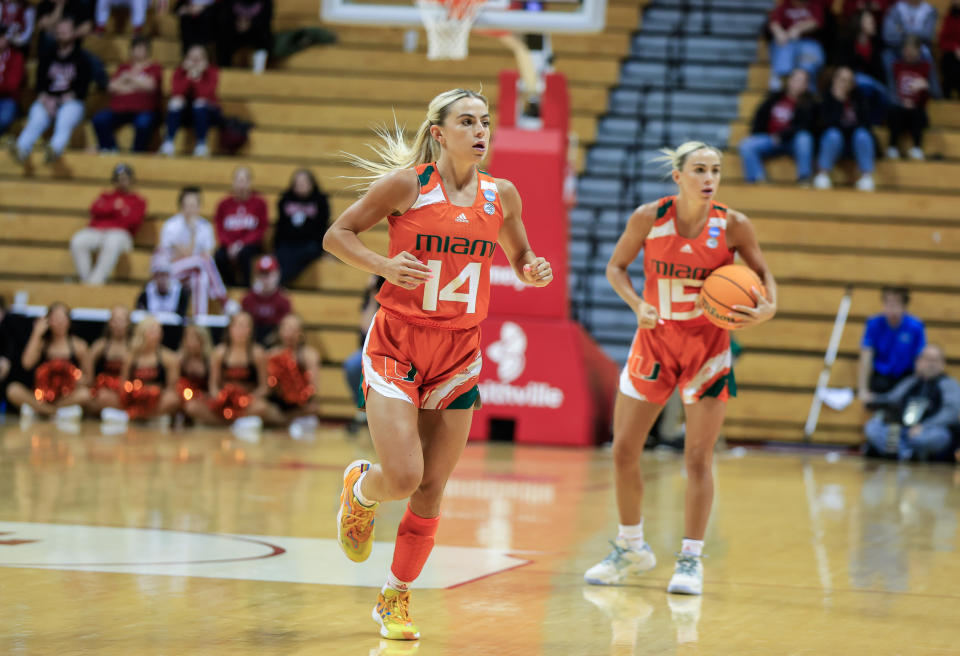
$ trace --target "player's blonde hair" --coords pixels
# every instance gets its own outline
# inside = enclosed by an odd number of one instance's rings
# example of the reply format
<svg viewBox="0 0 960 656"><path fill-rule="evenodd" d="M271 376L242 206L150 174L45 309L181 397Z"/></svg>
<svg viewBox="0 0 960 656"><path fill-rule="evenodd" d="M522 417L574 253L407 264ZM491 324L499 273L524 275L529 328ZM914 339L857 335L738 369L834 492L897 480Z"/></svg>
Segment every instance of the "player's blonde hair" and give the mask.
<svg viewBox="0 0 960 656"><path fill-rule="evenodd" d="M467 89L453 89L441 93L432 99L428 106L426 118L419 127L412 145L407 143L403 128L395 119L393 131L384 125L374 128L382 143L368 145L379 156L379 161L369 159L350 153L342 152L343 156L353 165L371 174L353 177L362 181L359 186L366 189L379 179L395 171L410 168L437 160L441 152L441 147L438 141L431 136L430 127L442 124L448 115L454 103L464 98L476 98L489 105L487 98L479 92Z"/></svg>
<svg viewBox="0 0 960 656"><path fill-rule="evenodd" d="M702 149L712 150L722 161L722 152L717 148L704 142L698 141L688 141L683 143L675 149L665 148L660 149L661 155L653 159L654 162L661 163L672 170L681 171L688 157L693 153Z"/></svg>

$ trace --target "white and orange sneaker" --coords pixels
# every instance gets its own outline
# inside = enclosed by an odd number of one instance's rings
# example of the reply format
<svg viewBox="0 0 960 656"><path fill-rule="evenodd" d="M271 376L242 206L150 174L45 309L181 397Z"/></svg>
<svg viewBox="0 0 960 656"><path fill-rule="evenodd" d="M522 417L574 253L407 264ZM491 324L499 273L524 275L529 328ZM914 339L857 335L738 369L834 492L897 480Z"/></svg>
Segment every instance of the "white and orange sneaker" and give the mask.
<svg viewBox="0 0 960 656"><path fill-rule="evenodd" d="M372 540L376 508L379 504L367 507L360 503L356 498L353 491L354 486L359 477L371 467L371 462L361 459L350 463L344 471L344 481L340 501L340 508L337 516L339 545L347 557L354 562L363 562L369 557L372 547Z"/></svg>

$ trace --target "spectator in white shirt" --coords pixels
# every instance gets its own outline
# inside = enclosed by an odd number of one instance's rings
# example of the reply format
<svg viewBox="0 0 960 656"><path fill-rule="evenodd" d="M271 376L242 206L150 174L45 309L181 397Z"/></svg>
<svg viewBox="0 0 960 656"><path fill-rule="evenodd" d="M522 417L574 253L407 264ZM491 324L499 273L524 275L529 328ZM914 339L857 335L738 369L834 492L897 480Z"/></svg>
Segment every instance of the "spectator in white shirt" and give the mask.
<svg viewBox="0 0 960 656"><path fill-rule="evenodd" d="M180 282L171 276L171 266L169 261L163 253L156 253L151 260L151 279L146 285L136 301L136 308L145 310L151 313L175 313L185 318L189 304L189 291L182 286Z"/></svg>
<svg viewBox="0 0 960 656"><path fill-rule="evenodd" d="M212 224L199 215L201 204L201 190L196 187L185 187L180 191L179 202L181 212L166 221L161 231L159 250L170 260L172 276L189 283L194 303L194 316L204 315L208 313L209 298L225 303L227 299L226 289L217 269L212 255L216 247L216 239Z"/></svg>

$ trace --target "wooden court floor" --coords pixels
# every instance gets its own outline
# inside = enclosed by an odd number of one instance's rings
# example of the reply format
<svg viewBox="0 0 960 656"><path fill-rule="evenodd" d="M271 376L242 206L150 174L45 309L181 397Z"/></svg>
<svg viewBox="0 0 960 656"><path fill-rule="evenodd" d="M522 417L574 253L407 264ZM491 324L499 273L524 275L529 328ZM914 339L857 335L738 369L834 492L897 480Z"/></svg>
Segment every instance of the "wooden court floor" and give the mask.
<svg viewBox="0 0 960 656"><path fill-rule="evenodd" d="M226 432L165 432L134 427L123 435L101 435L98 424L84 424L75 434L41 422L23 431L13 420L0 431L0 654L72 655L211 654L433 655L822 654L960 654L960 467L866 463L854 457L738 450L719 452L716 467L717 498L708 538L704 597L673 597L664 592L681 535L683 464L674 454L647 453L647 536L661 561L642 586L614 588L584 586L581 573L606 553L616 525L609 451L520 448L507 445L470 445L449 486L435 553L413 595L412 610L424 637L417 643L382 642L369 615L384 575L402 504L384 504L377 521L377 544L368 563L352 564L336 550L334 519L343 465L372 451L365 433L350 440L339 427L324 428L310 444L267 432L258 444L235 441Z"/></svg>

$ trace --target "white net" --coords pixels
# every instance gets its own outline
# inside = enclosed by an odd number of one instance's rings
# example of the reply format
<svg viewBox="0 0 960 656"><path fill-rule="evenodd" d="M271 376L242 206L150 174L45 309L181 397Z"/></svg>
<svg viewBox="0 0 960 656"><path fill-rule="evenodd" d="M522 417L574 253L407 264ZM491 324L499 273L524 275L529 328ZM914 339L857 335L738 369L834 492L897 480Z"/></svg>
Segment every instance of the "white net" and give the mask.
<svg viewBox="0 0 960 656"><path fill-rule="evenodd" d="M461 60L467 58L469 34L473 23L486 0L448 0L441 2L434 0L416 0L427 33L428 47L427 58L431 60Z"/></svg>

